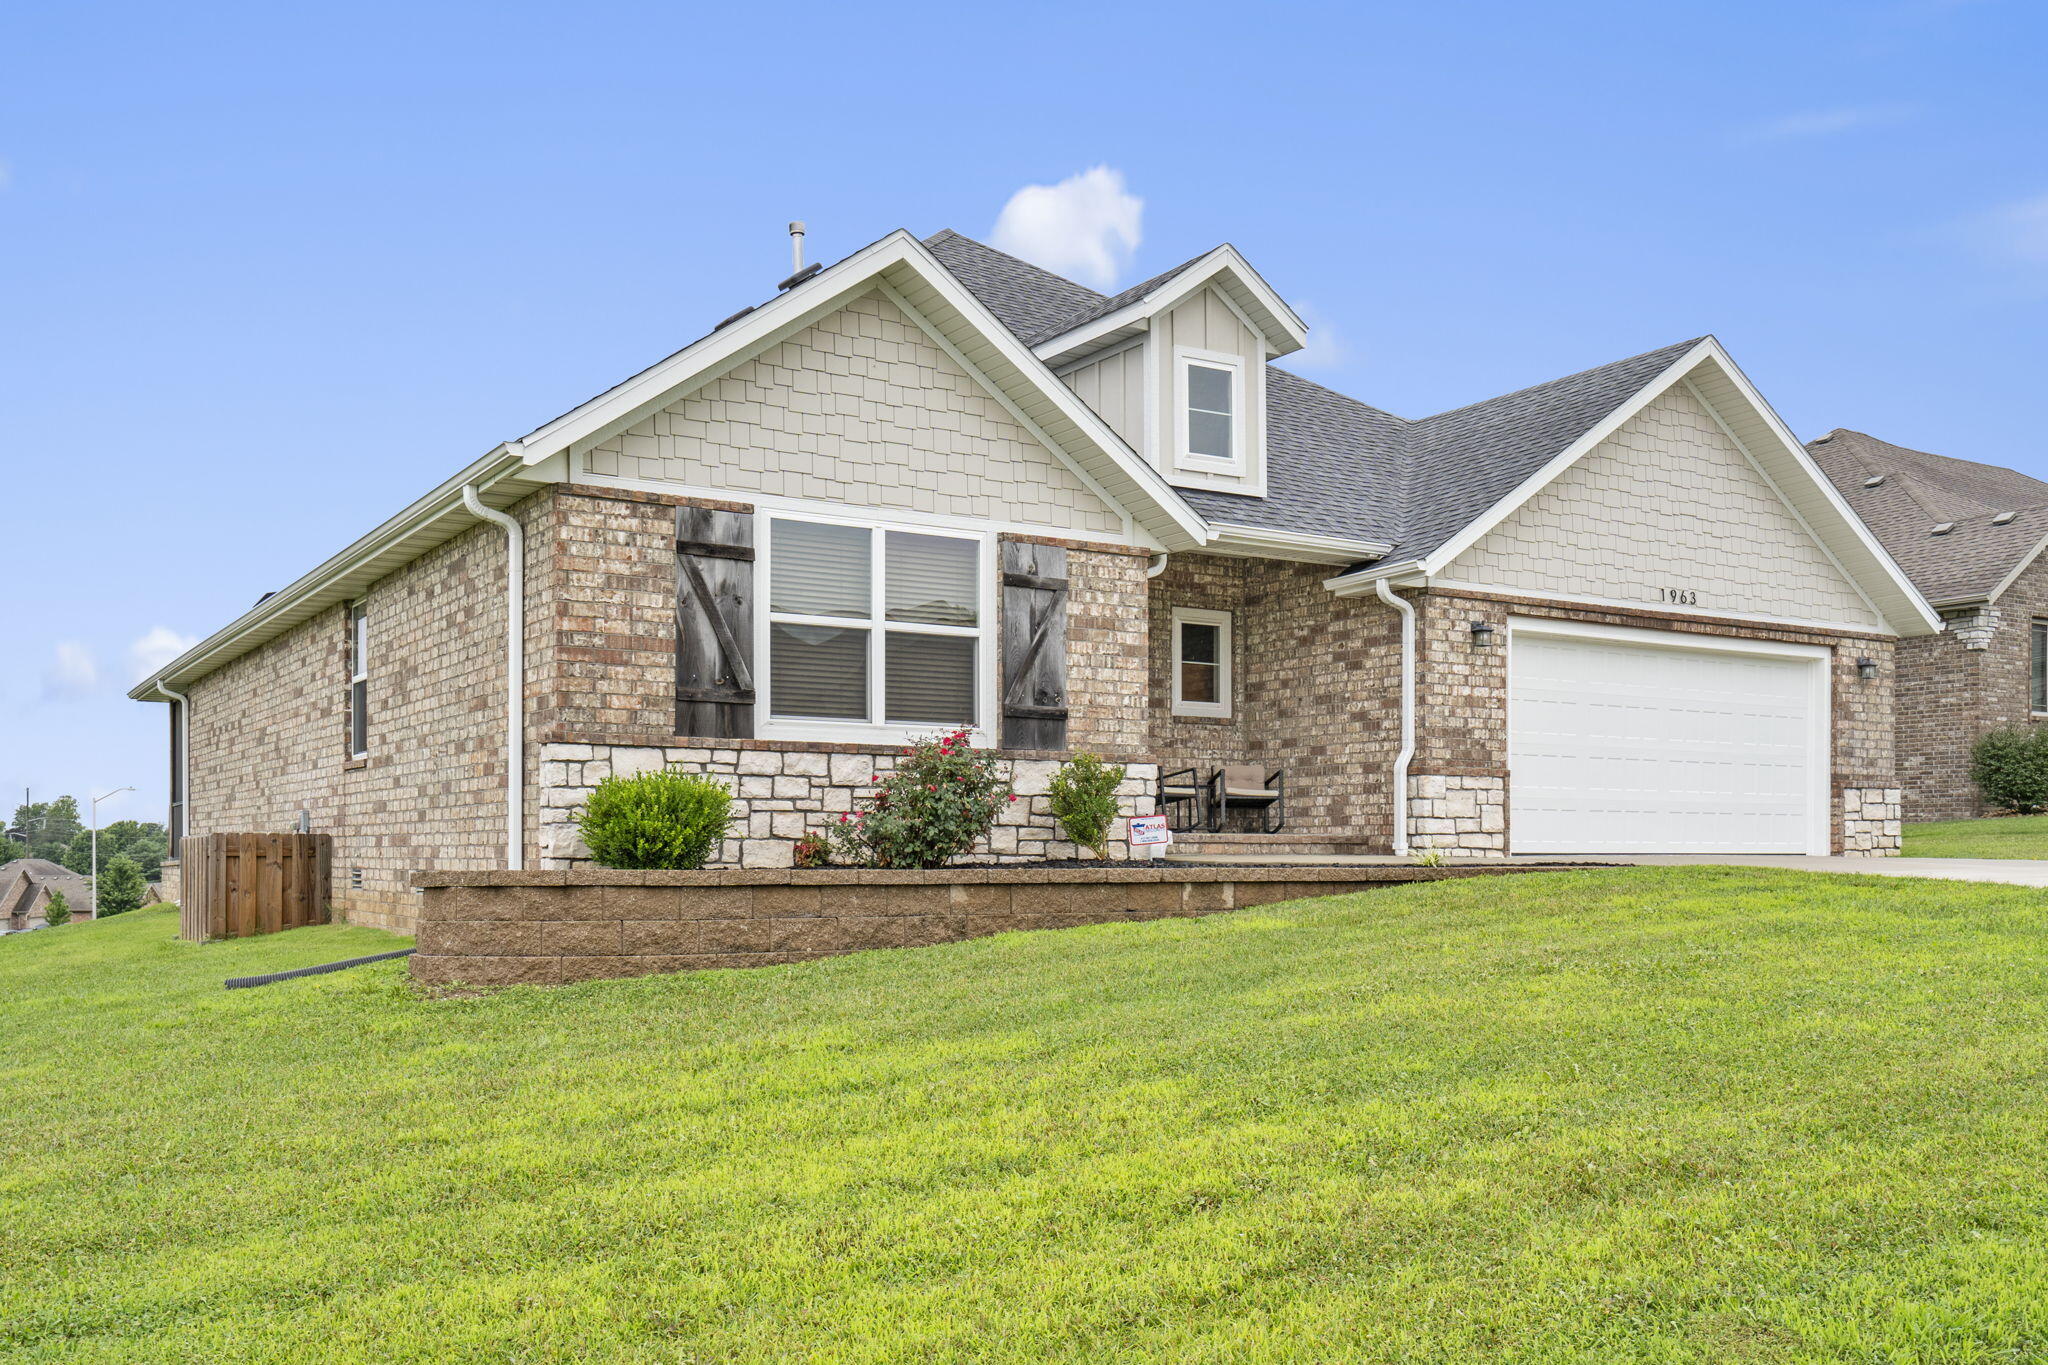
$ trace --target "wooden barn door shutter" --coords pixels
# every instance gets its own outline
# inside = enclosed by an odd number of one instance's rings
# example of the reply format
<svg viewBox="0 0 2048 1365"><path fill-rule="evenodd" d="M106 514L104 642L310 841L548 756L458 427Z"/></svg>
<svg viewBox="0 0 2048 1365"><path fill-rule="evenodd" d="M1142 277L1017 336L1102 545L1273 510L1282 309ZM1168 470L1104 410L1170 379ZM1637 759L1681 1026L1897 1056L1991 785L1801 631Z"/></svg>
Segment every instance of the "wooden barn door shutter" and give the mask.
<svg viewBox="0 0 2048 1365"><path fill-rule="evenodd" d="M753 674L753 515L684 505L677 509L676 731L679 735L721 738L751 738L754 734L755 684Z"/></svg>
<svg viewBox="0 0 2048 1365"><path fill-rule="evenodd" d="M1002 744L1005 748L1058 750L1066 747L1068 704L1066 675L1067 553L1064 548L1005 539L1000 545L1002 596Z"/></svg>

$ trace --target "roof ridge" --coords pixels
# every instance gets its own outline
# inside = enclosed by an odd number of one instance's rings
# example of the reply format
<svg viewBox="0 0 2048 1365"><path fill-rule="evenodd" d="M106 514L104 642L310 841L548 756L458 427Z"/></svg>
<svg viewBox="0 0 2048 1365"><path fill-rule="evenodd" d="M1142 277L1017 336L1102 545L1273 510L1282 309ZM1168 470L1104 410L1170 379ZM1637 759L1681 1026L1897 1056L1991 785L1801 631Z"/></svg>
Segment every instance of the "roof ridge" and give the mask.
<svg viewBox="0 0 2048 1365"><path fill-rule="evenodd" d="M1417 420L1418 424L1432 421L1474 408L1529 393L1665 352L1691 348L1708 339L1711 334L1704 334L1689 340L1652 348L1636 354L1600 364L1438 412Z"/></svg>

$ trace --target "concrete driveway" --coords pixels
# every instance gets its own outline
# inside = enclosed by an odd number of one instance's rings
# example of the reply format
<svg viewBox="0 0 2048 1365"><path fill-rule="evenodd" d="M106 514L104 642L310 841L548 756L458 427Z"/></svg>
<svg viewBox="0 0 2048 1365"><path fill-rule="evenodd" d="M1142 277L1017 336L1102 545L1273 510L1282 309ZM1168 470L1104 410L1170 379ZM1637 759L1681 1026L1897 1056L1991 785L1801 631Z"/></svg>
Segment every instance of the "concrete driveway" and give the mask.
<svg viewBox="0 0 2048 1365"><path fill-rule="evenodd" d="M1801 856L1791 855L1678 855L1602 856L1600 861L1651 866L1674 866L1710 864L1788 868L1796 870L1890 876L1920 877L2009 884L2034 887L2048 887L2048 860L2017 860L1946 858ZM1530 861L1542 860L1532 855Z"/></svg>

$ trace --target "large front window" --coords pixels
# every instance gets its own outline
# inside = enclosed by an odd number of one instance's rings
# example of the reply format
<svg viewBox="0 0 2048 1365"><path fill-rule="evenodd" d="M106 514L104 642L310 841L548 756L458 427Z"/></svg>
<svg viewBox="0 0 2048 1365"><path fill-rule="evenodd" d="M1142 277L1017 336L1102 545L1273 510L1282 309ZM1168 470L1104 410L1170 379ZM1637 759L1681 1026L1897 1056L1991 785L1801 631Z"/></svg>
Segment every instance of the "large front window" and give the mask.
<svg viewBox="0 0 2048 1365"><path fill-rule="evenodd" d="M768 599L764 622L770 729L787 737L832 738L885 732L892 735L985 724L986 627L989 616L982 536L776 516L770 518L767 548Z"/></svg>

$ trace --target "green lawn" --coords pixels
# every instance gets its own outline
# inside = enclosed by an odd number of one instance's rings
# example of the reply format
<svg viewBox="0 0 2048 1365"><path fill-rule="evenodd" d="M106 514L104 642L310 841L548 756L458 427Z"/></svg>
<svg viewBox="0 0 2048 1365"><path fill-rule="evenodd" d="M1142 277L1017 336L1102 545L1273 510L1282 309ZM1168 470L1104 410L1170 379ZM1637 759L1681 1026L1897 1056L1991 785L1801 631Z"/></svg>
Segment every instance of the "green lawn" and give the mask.
<svg viewBox="0 0 2048 1365"><path fill-rule="evenodd" d="M2048 893L2011 887L1733 868L1620 870L1445 882L1208 918L1030 934L791 966L436 1000L414 994L399 963L227 994L221 978L388 948L387 935L323 928L204 948L176 943L168 909L0 940L0 1360L127 1362L1291 1361L1296 1362L2020 1362L2048 1357Z"/></svg>
<svg viewBox="0 0 2048 1365"><path fill-rule="evenodd" d="M1907 824L1904 828L1904 856L2006 859L2048 859L2048 815Z"/></svg>

